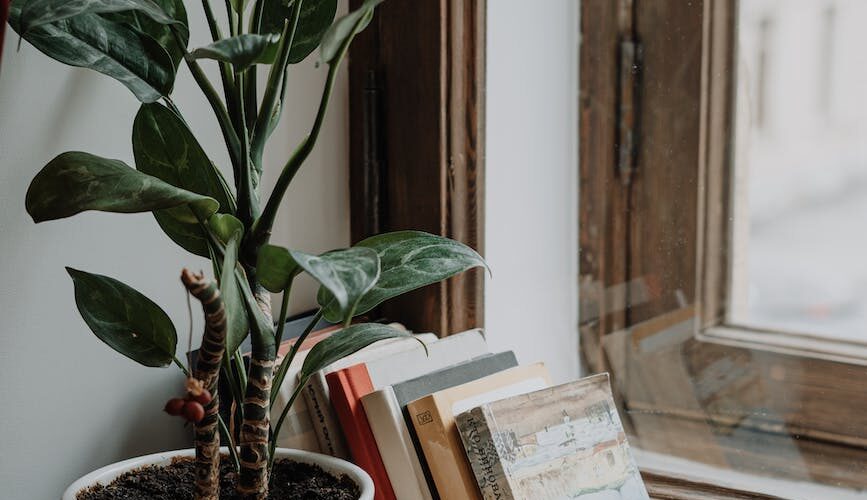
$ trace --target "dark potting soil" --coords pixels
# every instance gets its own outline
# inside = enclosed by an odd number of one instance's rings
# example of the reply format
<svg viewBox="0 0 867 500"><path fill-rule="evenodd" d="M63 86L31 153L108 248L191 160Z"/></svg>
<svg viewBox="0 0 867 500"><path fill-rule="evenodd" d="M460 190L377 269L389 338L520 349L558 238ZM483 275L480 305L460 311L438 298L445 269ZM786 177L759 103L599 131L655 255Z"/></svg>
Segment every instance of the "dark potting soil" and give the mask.
<svg viewBox="0 0 867 500"><path fill-rule="evenodd" d="M192 500L194 487L194 462L187 458L181 458L166 466L147 466L126 473L107 485L96 485L78 494L76 500ZM268 500L357 500L360 494L358 487L348 476L335 477L315 465L305 464L283 459L274 462ZM221 463L221 500L236 500L235 487L238 476L225 455Z"/></svg>

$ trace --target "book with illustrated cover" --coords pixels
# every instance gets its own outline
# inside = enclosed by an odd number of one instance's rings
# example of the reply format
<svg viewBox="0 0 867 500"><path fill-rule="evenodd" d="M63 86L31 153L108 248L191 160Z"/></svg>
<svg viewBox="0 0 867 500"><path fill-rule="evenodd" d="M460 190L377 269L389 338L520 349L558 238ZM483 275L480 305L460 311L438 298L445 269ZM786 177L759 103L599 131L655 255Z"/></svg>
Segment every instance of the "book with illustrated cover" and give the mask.
<svg viewBox="0 0 867 500"><path fill-rule="evenodd" d="M437 497L427 470L422 451L404 417L406 403L440 390L459 385L517 366L517 361L512 351L493 354L488 354L374 391L362 397L361 401L382 460L397 498L403 500L431 500Z"/></svg>
<svg viewBox="0 0 867 500"><path fill-rule="evenodd" d="M480 379L434 393L414 401L407 405L419 444L422 449L437 491L442 500L470 500L481 498L474 474L467 459L455 421L455 415L485 403L541 389L550 385L550 375L542 362L531 365L515 367Z"/></svg>
<svg viewBox="0 0 867 500"><path fill-rule="evenodd" d="M608 374L600 374L569 383L481 405L457 416L456 420L465 449L484 500L552 500L569 499L592 500L645 500L649 498L635 462L632 457L610 388Z"/></svg>

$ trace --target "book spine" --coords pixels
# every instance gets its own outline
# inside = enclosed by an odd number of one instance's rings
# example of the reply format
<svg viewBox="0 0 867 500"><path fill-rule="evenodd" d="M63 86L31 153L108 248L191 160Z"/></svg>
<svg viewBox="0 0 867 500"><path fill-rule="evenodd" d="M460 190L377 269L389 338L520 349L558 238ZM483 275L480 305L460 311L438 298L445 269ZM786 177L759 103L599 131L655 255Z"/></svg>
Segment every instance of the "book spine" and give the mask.
<svg viewBox="0 0 867 500"><path fill-rule="evenodd" d="M395 495L364 411L359 399L374 390L365 364L359 364L327 374L326 378L330 393L330 398L354 463L370 474L375 486L375 500L395 500Z"/></svg>
<svg viewBox="0 0 867 500"><path fill-rule="evenodd" d="M302 392L309 412L311 422L322 453L348 460L350 457L332 406L329 398L327 384L324 373L320 371L312 375Z"/></svg>
<svg viewBox="0 0 867 500"><path fill-rule="evenodd" d="M469 462L484 500L517 500L509 482L507 474L502 463L495 438L495 429L490 428L494 422L488 410L488 405L466 411L455 418L465 450Z"/></svg>
<svg viewBox="0 0 867 500"><path fill-rule="evenodd" d="M407 406L411 415L418 440L424 452L435 486L440 498L449 500L453 499L472 500L481 498L459 440L455 443L450 440L449 430L443 416L447 411L450 415L450 409L438 403L435 396L428 396L412 402Z"/></svg>
<svg viewBox="0 0 867 500"><path fill-rule="evenodd" d="M425 474L403 418L403 413L390 386L384 389L374 392L362 398L362 403L369 424L396 497L402 500L433 500L432 495L425 478Z"/></svg>

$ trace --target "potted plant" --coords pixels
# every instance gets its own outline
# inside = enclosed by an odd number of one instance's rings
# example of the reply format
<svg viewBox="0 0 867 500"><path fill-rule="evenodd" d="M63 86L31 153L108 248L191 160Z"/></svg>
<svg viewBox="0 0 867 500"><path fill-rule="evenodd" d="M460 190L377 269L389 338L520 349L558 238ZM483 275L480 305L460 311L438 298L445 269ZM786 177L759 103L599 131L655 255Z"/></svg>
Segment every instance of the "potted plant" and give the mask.
<svg viewBox="0 0 867 500"><path fill-rule="evenodd" d="M69 268L79 312L94 334L118 352L143 365L155 367L177 366L187 376L186 394L167 403L165 410L195 424L195 450L159 454L111 465L81 479L64 494L64 499L99 498L100 487L80 492L118 477L164 475L175 466L194 470L194 484L169 485L179 498L213 499L230 490L229 498L257 499L281 498L268 489L279 468L314 464L335 475L335 489L350 479L350 494L372 499L371 480L353 464L316 454L276 448L275 443L286 414L306 381L315 371L374 342L410 334L386 325L352 321L390 298L484 264L477 252L455 241L422 232L405 231L374 236L350 248L314 255L269 244L272 226L287 188L316 143L339 67L353 38L369 23L380 0L366 0L360 8L336 20L336 0L226 0L228 34L224 35L208 0L202 1L213 44L190 50L187 17L182 0L14 0L8 22L21 37L54 60L107 74L126 86L143 103L134 120L132 142L135 166L83 152L66 152L52 159L34 178L26 195L26 209L35 222L61 219L89 210L122 213L152 212L157 224L176 245L211 261L215 280L184 269L180 279L190 294L201 302L207 323L197 362L189 368L176 356L177 331L164 311L141 293L113 278ZM318 47L328 73L319 108L310 131L287 160L269 197L261 194L264 146L279 120L286 97L286 71ZM185 63L212 107L228 151L232 173L231 184L205 153L170 96L179 64ZM277 365L275 356L282 337L293 279L305 272L319 282L318 311L289 354ZM270 407L299 346L322 317L344 327L314 347L303 362L300 384L282 413L272 422ZM210 82L199 64L206 58L218 64L222 93ZM257 94L256 64L269 67L263 95ZM249 368L245 368L238 348L248 335L252 346ZM270 293L284 293L276 324L272 317ZM227 378L228 394L217 394L218 378ZM230 407L231 421L221 419L219 405Z"/></svg>

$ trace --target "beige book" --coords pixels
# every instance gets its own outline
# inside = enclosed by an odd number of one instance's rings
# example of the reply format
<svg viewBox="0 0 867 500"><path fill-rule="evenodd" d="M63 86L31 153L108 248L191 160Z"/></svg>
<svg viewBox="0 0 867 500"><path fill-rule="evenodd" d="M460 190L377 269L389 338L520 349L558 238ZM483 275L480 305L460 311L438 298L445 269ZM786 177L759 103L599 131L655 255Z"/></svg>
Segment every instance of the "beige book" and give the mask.
<svg viewBox="0 0 867 500"><path fill-rule="evenodd" d="M474 474L468 461L455 420L455 415L486 403L538 390L550 386L550 375L542 362L531 365L516 367L458 386L434 393L409 403L407 409L441 500L468 500L481 498Z"/></svg>

